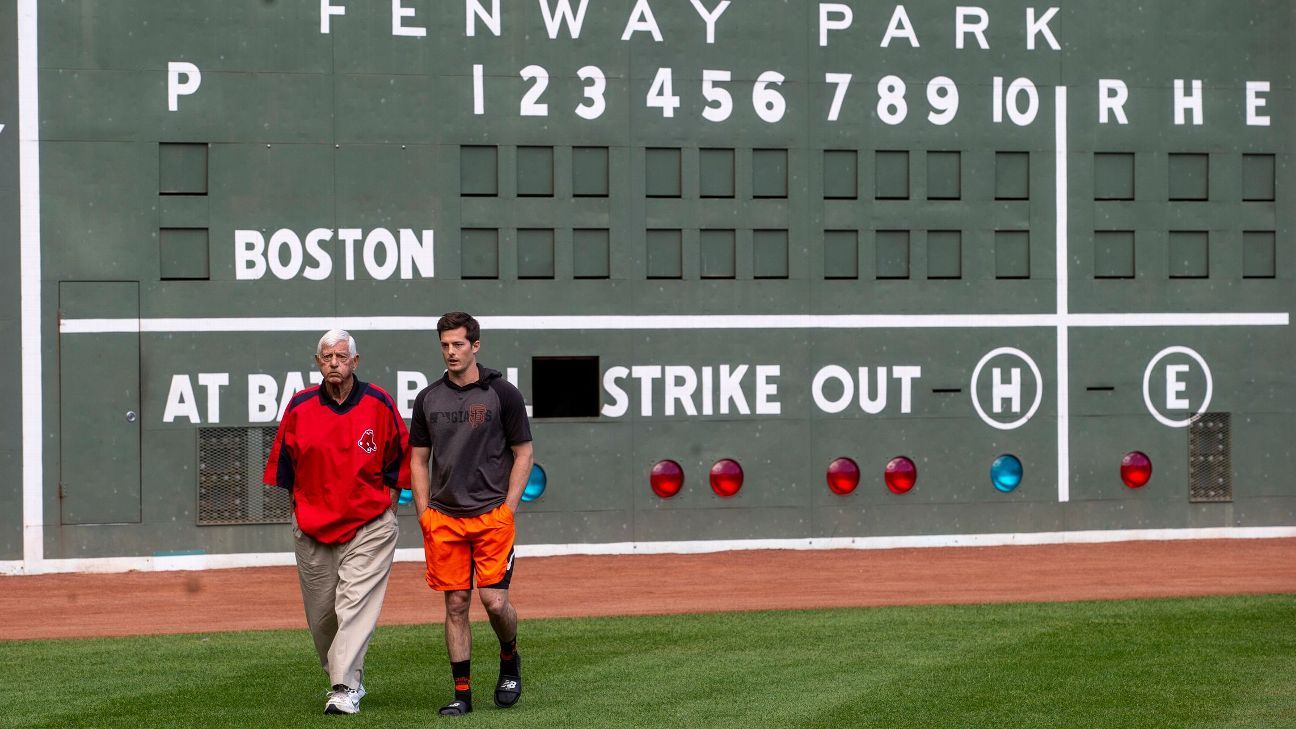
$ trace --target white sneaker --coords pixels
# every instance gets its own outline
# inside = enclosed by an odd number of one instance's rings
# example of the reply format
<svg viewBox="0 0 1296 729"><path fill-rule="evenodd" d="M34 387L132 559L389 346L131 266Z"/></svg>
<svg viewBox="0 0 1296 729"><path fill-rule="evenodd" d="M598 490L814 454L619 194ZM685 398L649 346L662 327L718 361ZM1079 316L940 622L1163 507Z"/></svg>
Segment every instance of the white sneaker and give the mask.
<svg viewBox="0 0 1296 729"><path fill-rule="evenodd" d="M326 714L357 714L360 709L360 700L367 694L362 684L357 688L350 688L339 683L329 692L324 712Z"/></svg>

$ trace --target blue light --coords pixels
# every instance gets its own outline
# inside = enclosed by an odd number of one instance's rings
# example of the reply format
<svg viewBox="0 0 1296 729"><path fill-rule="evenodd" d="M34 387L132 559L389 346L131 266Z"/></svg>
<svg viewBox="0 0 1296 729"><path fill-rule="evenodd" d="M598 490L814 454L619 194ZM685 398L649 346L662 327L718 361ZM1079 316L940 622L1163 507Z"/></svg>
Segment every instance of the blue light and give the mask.
<svg viewBox="0 0 1296 729"><path fill-rule="evenodd" d="M521 498L523 502L530 502L538 498L544 493L547 483L547 477L543 468L538 464L533 464L531 472L529 476L528 481Z"/></svg>
<svg viewBox="0 0 1296 729"><path fill-rule="evenodd" d="M397 504L402 505L412 503L413 493L411 489L401 489L399 495Z"/></svg>
<svg viewBox="0 0 1296 729"><path fill-rule="evenodd" d="M990 469L990 476L992 483L997 490L1005 493L1012 492L1021 482L1023 475L1023 468L1019 459L1011 454L1004 454L994 460Z"/></svg>

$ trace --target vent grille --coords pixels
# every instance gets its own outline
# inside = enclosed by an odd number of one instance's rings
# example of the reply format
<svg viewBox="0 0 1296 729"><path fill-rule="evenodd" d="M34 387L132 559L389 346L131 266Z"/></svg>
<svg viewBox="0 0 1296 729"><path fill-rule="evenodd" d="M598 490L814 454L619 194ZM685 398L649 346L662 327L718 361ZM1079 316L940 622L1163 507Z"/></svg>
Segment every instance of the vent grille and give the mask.
<svg viewBox="0 0 1296 729"><path fill-rule="evenodd" d="M198 503L198 525L286 523L290 521L291 511L290 493L284 489L265 487L260 481L275 435L275 427L221 428L199 428Z"/></svg>
<svg viewBox="0 0 1296 729"><path fill-rule="evenodd" d="M1194 421L1189 428L1189 460L1190 502L1232 502L1231 455L1231 413L1206 413Z"/></svg>

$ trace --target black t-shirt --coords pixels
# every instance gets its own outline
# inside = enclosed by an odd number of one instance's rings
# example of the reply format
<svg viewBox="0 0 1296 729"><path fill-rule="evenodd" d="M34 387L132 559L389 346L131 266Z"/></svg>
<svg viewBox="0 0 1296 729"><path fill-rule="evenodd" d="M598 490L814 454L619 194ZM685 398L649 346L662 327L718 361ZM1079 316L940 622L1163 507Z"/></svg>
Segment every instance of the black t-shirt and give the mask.
<svg viewBox="0 0 1296 729"><path fill-rule="evenodd" d="M514 456L510 446L532 440L524 400L520 392L497 371L479 365L479 380L461 388L450 381L447 374L418 393L414 402L409 441L410 447L430 447L432 451L430 470L430 506L445 514L460 517L474 516L489 512L505 501Z"/></svg>

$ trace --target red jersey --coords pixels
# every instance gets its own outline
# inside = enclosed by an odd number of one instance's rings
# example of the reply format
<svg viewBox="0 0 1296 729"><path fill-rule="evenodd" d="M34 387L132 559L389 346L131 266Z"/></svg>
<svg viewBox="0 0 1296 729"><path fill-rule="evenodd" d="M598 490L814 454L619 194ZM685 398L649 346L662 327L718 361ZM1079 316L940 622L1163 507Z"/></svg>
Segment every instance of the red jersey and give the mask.
<svg viewBox="0 0 1296 729"><path fill-rule="evenodd" d="M408 488L410 483L408 436L406 426L390 396L381 388L355 379L347 400L340 404L328 397L323 387L317 385L294 395L280 423L262 480L268 485L291 489L298 528L320 542L335 544L350 541L360 528L391 506L390 488Z"/></svg>

